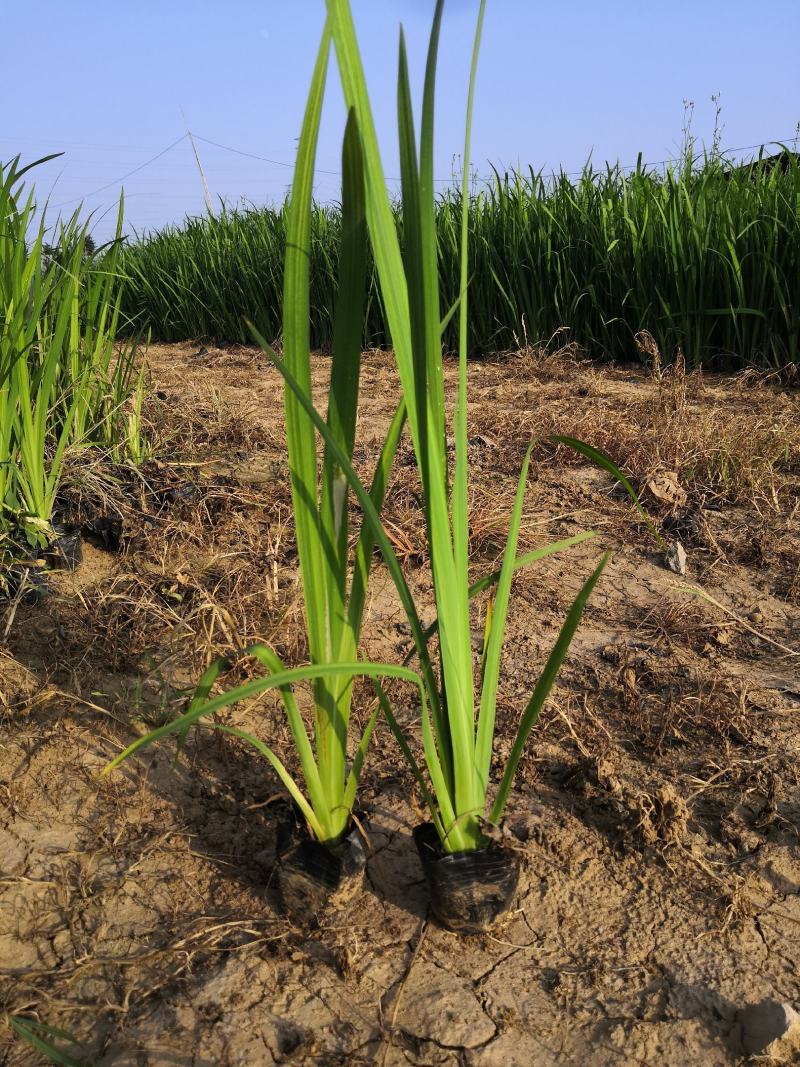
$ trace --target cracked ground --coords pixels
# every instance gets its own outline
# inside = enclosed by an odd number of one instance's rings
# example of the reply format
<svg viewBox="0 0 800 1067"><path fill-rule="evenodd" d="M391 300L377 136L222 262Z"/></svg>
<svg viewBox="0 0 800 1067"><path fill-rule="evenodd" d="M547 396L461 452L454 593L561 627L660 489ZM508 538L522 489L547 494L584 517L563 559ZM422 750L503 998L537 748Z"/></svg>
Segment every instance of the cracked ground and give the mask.
<svg viewBox="0 0 800 1067"><path fill-rule="evenodd" d="M50 594L36 603L0 601L0 1064L20 1066L47 1062L2 1026L3 1013L39 1020L73 1035L57 1042L73 1058L107 1067L267 1065L647 1065L723 1067L748 1061L747 1008L766 1003L800 1004L800 813L798 731L800 708L800 419L796 389L770 376L705 377L588 365L569 352L516 354L470 366L471 562L476 578L497 565L521 459L532 436L540 438L527 492L521 548L530 548L592 528L597 536L516 576L498 706L497 766L508 753L515 724L572 598L604 548L614 552L523 762L504 831L521 860L523 877L511 911L488 935L462 936L443 930L432 917L410 830L425 814L388 729L376 730L360 795L369 854L364 891L305 930L281 915L274 883L277 780L250 747L220 732L196 730L178 759L170 744L153 747L102 781L98 772L133 737L174 715L209 660L255 640L269 641L290 663L303 663L305 646L283 445L281 388L275 374L251 348L152 347L147 414L157 455L135 472L85 458L73 464L62 495L64 515L88 527L101 512L122 522L121 552L87 539L81 568L50 577ZM403 442L387 499L387 528L429 622L430 583L414 466ZM544 440L551 433L573 434L608 451L633 482L663 537L679 536L689 558L686 575L672 574L641 518L608 474ZM366 354L356 463L369 474L398 393L389 355ZM408 631L385 569L376 561L363 642L364 657L399 659L408 648ZM269 694L225 711L222 721L263 737L291 764L291 739L275 699ZM391 695L413 731L412 698L398 686ZM364 722L371 695L357 684L354 715ZM328 363L316 357L313 378L322 398ZM478 655L483 605L474 619Z"/></svg>

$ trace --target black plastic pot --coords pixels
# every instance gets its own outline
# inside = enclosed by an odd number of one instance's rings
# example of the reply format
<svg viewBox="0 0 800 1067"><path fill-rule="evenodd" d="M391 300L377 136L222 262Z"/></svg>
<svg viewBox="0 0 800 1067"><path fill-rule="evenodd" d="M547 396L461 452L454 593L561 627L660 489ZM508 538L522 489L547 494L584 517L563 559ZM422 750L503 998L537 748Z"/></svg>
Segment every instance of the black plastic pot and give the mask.
<svg viewBox="0 0 800 1067"><path fill-rule="evenodd" d="M362 888L367 856L363 838L356 827L336 846L330 848L313 839L295 812L291 810L279 828L277 847L278 852L276 870L279 893L286 915L301 925L312 925L326 908L346 903Z"/></svg>
<svg viewBox="0 0 800 1067"><path fill-rule="evenodd" d="M488 929L511 904L519 879L519 860L515 853L493 844L477 851L445 853L433 823L423 823L413 829L413 838L419 854L429 891L432 912L443 925L454 931L479 932Z"/></svg>
<svg viewBox="0 0 800 1067"><path fill-rule="evenodd" d="M122 532L122 519L115 516L98 516L85 524L84 531L85 536L99 547L110 552L118 552L121 546Z"/></svg>
<svg viewBox="0 0 800 1067"><path fill-rule="evenodd" d="M81 530L79 526L61 523L53 523L53 529L55 536L44 553L45 558L53 569L59 569L73 571L82 563L82 549Z"/></svg>
<svg viewBox="0 0 800 1067"><path fill-rule="evenodd" d="M44 573L34 565L29 566L23 563L15 563L10 566L6 575L6 594L9 599L19 596L22 603L31 604L41 603L53 591ZM3 591L0 586L0 597Z"/></svg>
<svg viewBox="0 0 800 1067"><path fill-rule="evenodd" d="M174 505L192 506L198 503L201 497L201 492L199 487L195 484L191 482L186 482L167 489L164 495L166 500Z"/></svg>

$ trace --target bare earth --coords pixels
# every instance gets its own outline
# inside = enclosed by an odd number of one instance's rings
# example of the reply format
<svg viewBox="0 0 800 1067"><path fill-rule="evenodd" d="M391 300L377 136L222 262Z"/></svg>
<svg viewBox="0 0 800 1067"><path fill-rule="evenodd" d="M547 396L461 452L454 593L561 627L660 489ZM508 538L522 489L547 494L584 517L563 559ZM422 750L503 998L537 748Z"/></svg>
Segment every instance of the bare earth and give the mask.
<svg viewBox="0 0 800 1067"><path fill-rule="evenodd" d="M105 781L97 773L125 743L178 711L203 667L214 657L261 638L295 664L305 655L283 440L281 386L258 352L238 346L197 356L197 344L150 349L154 395L147 408L160 456L133 473L93 456L75 460L63 500L67 517L123 516L122 552L86 543L82 568L53 577L53 594L40 603L0 603L0 1064L47 1062L3 1027L3 1012L36 1018L76 1036L55 1042L75 1057L103 1065L445 1065L545 1067L552 1064L728 1067L764 1050L774 1034L757 1028L781 1002L800 1008L800 504L800 410L796 388L755 374L726 379L590 367L565 354L526 353L471 366L472 544L475 578L493 568L500 552L519 464L530 436L569 433L607 449L635 483L665 538L680 537L689 557L685 577L672 573L636 511L606 473L546 441L538 446L526 500L523 548L594 528L597 537L516 577L500 697L498 753L507 754L513 727L572 598L605 547L614 552L523 764L505 832L525 864L513 913L492 935L465 937L446 932L431 919L410 829L422 815L412 782L385 727L377 730L361 797L371 851L365 892L310 933L292 927L278 910L272 878L277 780L253 749L215 731L197 730L177 763L170 743L149 750ZM398 552L424 604L430 587L411 451L402 445L385 514ZM357 463L369 474L399 390L388 354L366 355ZM363 653L396 660L408 648L408 632L385 569L376 561ZM257 733L291 761L288 730L270 694L226 713L222 720ZM800 1062L787 1039L753 1063ZM397 687L397 707L410 722L413 698ZM357 689L356 712L366 715L371 694ZM318 357L314 383L322 387L329 364Z"/></svg>

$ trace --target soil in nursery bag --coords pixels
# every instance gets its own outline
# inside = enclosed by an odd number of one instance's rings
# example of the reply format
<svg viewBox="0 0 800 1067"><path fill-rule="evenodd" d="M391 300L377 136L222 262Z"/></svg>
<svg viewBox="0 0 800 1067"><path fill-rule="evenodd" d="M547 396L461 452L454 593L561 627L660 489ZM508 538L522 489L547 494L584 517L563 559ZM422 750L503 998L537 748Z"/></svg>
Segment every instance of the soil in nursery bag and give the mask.
<svg viewBox="0 0 800 1067"><path fill-rule="evenodd" d="M118 552L121 547L123 528L121 517L100 515L84 524L83 530L85 537L98 547L110 552Z"/></svg>
<svg viewBox="0 0 800 1067"><path fill-rule="evenodd" d="M276 871L277 884L283 908L288 918L300 925L312 926L326 909L338 907L350 900L362 889L367 855L363 837L356 826L338 845L330 848L313 839L294 812L288 814L279 829Z"/></svg>
<svg viewBox="0 0 800 1067"><path fill-rule="evenodd" d="M0 587L0 599L7 599L12 600L18 597L22 603L31 604L38 604L53 592L45 573L33 563L12 563L4 577L4 582Z"/></svg>
<svg viewBox="0 0 800 1067"><path fill-rule="evenodd" d="M423 868L430 895L431 909L436 918L450 930L468 932L478 932L488 929L510 907L519 879L519 861L515 853L493 844L476 851L445 854L433 823L425 823L414 827L413 836Z"/></svg>
<svg viewBox="0 0 800 1067"><path fill-rule="evenodd" d="M36 604L41 602L53 591L46 572L48 568L57 569L48 553L28 544L14 546L12 558L6 566L0 561L0 599L15 600L27 604Z"/></svg>
<svg viewBox="0 0 800 1067"><path fill-rule="evenodd" d="M178 506L190 507L195 505L200 501L202 494L199 486L191 482L187 482L172 486L166 489L163 495L163 499L167 502L173 505Z"/></svg>
<svg viewBox="0 0 800 1067"><path fill-rule="evenodd" d="M44 553L44 557L53 569L73 571L79 567L83 559L82 547L81 530L79 526L65 523L53 523L53 529L55 536Z"/></svg>

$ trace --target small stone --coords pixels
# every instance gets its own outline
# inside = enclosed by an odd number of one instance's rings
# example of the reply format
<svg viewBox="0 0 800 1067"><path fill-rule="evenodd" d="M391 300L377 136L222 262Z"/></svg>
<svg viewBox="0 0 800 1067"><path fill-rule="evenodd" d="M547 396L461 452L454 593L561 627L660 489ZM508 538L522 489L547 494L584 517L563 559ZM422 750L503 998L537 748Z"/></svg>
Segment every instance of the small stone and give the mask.
<svg viewBox="0 0 800 1067"><path fill-rule="evenodd" d="M766 1000L737 1012L737 1017L742 1027L742 1043L748 1053L764 1056L775 1060L780 1063L796 1062L795 1055L800 1052L800 1014L789 1004L770 1000Z"/></svg>
<svg viewBox="0 0 800 1067"><path fill-rule="evenodd" d="M686 574L687 554L680 541L675 541L667 550L664 557L664 562L668 569L681 576Z"/></svg>

